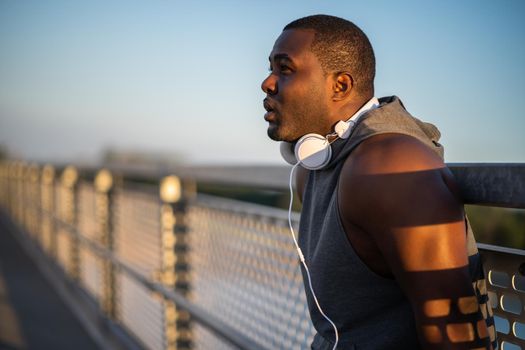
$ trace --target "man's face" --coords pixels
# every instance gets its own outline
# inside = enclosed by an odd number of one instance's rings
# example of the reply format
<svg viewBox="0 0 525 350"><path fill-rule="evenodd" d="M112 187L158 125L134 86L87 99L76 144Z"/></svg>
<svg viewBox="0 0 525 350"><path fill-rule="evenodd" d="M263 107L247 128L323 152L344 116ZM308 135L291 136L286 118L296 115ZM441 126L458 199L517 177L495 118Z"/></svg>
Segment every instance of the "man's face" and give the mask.
<svg viewBox="0 0 525 350"><path fill-rule="evenodd" d="M270 62L270 74L262 83L261 88L268 95L264 100L264 106L267 111L264 117L269 124L268 129L268 135L272 140L293 142L308 133L328 134L331 127L328 121L328 93L330 85L317 58L310 50L310 46L314 38L314 31L308 30L297 30L293 29L283 31L276 41L269 58Z"/></svg>

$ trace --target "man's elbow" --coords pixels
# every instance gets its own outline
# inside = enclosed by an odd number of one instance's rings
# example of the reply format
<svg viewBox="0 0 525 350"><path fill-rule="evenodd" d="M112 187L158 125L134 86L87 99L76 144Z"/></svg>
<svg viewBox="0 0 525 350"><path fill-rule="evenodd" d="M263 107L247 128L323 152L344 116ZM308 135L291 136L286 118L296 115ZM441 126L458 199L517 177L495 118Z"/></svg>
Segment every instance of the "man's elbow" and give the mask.
<svg viewBox="0 0 525 350"><path fill-rule="evenodd" d="M419 337L424 349L492 349L489 335L485 319L484 319L477 302L472 303L469 301L462 302L469 305L462 305L461 299L456 303L451 303L449 313L445 315L422 315L417 322Z"/></svg>

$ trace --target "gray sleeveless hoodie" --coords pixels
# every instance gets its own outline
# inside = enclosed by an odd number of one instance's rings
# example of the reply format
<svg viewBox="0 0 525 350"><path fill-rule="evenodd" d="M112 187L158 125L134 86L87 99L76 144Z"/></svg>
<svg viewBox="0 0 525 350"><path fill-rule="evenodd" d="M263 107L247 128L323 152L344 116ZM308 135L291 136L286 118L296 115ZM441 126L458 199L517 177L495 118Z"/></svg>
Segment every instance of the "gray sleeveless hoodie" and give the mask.
<svg viewBox="0 0 525 350"><path fill-rule="evenodd" d="M368 112L360 118L350 138L345 140L339 139L332 144L332 158L327 166L320 170L310 172L305 186L299 231L299 242L312 276L312 283L318 299L324 311L336 324L339 332L339 342L338 349L353 349L362 350L419 349L414 317L410 304L395 280L382 277L371 271L357 255L347 238L339 216L337 194L337 185L340 172L346 158L364 140L372 136L385 133L398 133L415 137L443 157L443 148L438 142L440 134L435 126L421 121L411 116L404 108L400 100L394 96L380 99L380 107ZM495 334L492 312L489 305L483 271L473 234L467 222L468 248L470 271L474 288L489 330L491 341L495 342ZM334 337L333 329L318 311L307 284L305 288L309 309L313 324L317 331L312 348L318 350L332 349ZM308 281L303 268L303 280Z"/></svg>

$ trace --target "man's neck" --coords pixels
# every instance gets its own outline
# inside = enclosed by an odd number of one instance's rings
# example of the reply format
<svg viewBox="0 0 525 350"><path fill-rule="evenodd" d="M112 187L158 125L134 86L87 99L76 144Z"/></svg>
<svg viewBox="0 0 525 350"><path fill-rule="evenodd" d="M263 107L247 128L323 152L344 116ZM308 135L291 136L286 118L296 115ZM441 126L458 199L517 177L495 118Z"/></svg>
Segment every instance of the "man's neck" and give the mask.
<svg viewBox="0 0 525 350"><path fill-rule="evenodd" d="M354 91L348 96L343 100L337 101L333 108L333 119L342 120L346 120L352 116L356 112L375 95L369 93L365 94L358 94Z"/></svg>
<svg viewBox="0 0 525 350"><path fill-rule="evenodd" d="M360 96L353 99L349 101L339 108L339 110L335 113L332 119L332 129L340 120L347 121L353 116L367 103L375 96L372 95L368 96L368 94L364 97Z"/></svg>

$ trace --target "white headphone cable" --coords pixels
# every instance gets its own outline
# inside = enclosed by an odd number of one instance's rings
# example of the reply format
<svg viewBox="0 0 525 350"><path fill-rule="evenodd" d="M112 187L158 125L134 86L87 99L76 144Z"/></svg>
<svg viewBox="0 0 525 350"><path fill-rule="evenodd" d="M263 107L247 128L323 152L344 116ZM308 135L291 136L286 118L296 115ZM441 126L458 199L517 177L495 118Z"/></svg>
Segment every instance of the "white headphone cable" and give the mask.
<svg viewBox="0 0 525 350"><path fill-rule="evenodd" d="M292 168L290 174L289 182L290 196L290 201L288 215L288 221L290 230L300 259L305 269L308 278L309 286L311 292L318 309L322 316L331 324L334 329L335 335L335 342L332 350L336 350L339 338L338 331L336 326L334 322L323 312L315 294L312 284L310 273L308 268L306 264L304 256L298 244L292 224L291 217L292 208L294 195L293 190L292 183L294 170L299 166L300 162L297 162Z"/></svg>

